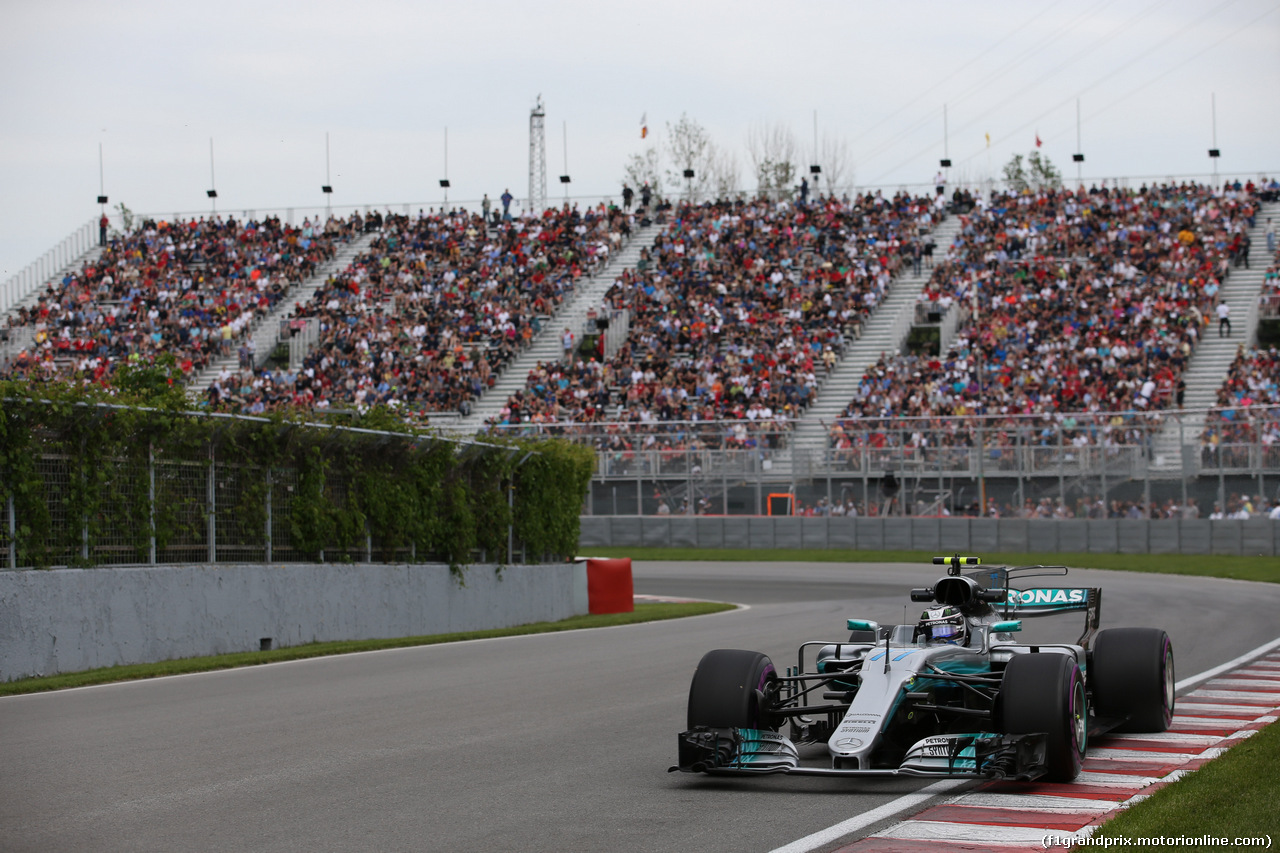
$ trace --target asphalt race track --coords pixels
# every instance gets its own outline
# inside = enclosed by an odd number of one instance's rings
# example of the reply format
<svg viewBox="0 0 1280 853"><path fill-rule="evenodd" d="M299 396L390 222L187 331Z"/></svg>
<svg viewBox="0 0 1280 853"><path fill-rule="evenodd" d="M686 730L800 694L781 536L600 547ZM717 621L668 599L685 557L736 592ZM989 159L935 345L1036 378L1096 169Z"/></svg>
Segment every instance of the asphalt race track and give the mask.
<svg viewBox="0 0 1280 853"><path fill-rule="evenodd" d="M918 780L849 780L802 778L717 779L665 772L675 758L675 735L684 725L686 693L693 666L705 651L717 647L760 649L784 668L802 640L845 637L844 618L853 615L900 623L908 587L927 585L941 573L930 566L803 564L636 563L636 593L739 601L751 608L713 616L620 628L388 651L61 692L0 699L0 847L7 851L326 851L330 850L531 851L769 851L925 786ZM1280 585L1108 572L1076 572L1061 586L1103 586L1102 626L1155 625L1170 631L1181 680L1275 639ZM1063 618L1054 639L1075 639L1082 616ZM922 605L909 605L912 622Z"/></svg>

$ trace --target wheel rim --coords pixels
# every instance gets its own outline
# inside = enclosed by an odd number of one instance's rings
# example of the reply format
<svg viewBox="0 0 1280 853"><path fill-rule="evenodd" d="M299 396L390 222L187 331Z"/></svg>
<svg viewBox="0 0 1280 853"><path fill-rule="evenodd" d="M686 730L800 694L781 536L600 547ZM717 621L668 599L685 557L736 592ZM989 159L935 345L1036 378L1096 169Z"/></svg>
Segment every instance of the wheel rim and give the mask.
<svg viewBox="0 0 1280 853"><path fill-rule="evenodd" d="M1172 658L1172 652L1166 643L1165 653L1163 659L1164 702L1163 710L1166 721L1171 718L1175 699L1175 676Z"/></svg>
<svg viewBox="0 0 1280 853"><path fill-rule="evenodd" d="M1072 721L1072 727L1075 747L1077 754L1084 753L1086 746L1088 729L1084 690L1083 683L1077 679L1074 686L1071 705Z"/></svg>
<svg viewBox="0 0 1280 853"><path fill-rule="evenodd" d="M753 727L759 729L772 728L766 717L765 709L759 697L767 695L766 689L770 681L776 678L776 670L771 663L761 671L756 691L750 701L750 712L749 717L752 722Z"/></svg>

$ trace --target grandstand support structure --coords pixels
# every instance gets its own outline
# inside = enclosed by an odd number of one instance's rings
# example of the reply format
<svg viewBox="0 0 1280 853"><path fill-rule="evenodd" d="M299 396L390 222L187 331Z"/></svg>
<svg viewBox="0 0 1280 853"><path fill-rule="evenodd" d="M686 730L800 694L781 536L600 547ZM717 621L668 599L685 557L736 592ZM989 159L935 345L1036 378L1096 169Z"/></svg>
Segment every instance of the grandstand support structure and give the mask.
<svg viewBox="0 0 1280 853"><path fill-rule="evenodd" d="M545 210L547 190L545 132L545 108L540 94L530 114L529 184L528 197L529 211L539 216Z"/></svg>
<svg viewBox="0 0 1280 853"><path fill-rule="evenodd" d="M473 403L472 412L450 424L435 412L431 417L432 424L472 434L479 430L487 419L498 414L512 394L524 389L529 372L540 362L551 363L562 360L562 331L568 327L580 342L590 313L599 311L606 294L625 270L634 268L643 249L652 247L659 225L638 227L627 244L611 256L608 262L591 276L576 283L572 295L554 316L543 319L543 328L527 349L511 361L492 387ZM619 334L619 329L612 329L615 335Z"/></svg>
<svg viewBox="0 0 1280 853"><path fill-rule="evenodd" d="M896 355L900 352L914 318L918 297L929 281L933 271L931 266L923 269L921 275L903 275L894 280L885 298L866 322L858 339L847 345L844 356L822 383L817 397L795 425L793 464L806 455L819 460L827 445L827 430L855 397L863 376L882 354ZM961 216L951 215L932 231L940 259L944 258L961 226Z"/></svg>
<svg viewBox="0 0 1280 853"><path fill-rule="evenodd" d="M267 316L256 321L251 328L254 350L254 368L265 363L280 341L280 325L298 306L306 304L311 298L332 276L346 268L366 249L378 232L361 234L341 246L333 258L316 269L313 275L279 302ZM212 381L225 369L235 374L239 367L238 355L233 353L210 361L207 367L193 377L186 390L189 398L201 400Z"/></svg>
<svg viewBox="0 0 1280 853"><path fill-rule="evenodd" d="M1254 345L1259 319L1258 303L1265 272L1271 260L1267 251L1265 228L1267 218L1280 216L1280 203L1271 202L1260 205L1249 233L1251 242L1248 268L1234 267L1220 286L1219 301L1229 304L1232 330L1229 337L1219 337L1217 316L1209 316L1183 375L1186 386L1184 407L1193 412L1186 418L1168 418L1153 442L1152 475L1179 477L1194 474L1206 415L1204 410L1217 405L1217 395L1241 347L1249 348Z"/></svg>
<svg viewBox="0 0 1280 853"><path fill-rule="evenodd" d="M21 307L29 307L35 305L49 283L60 279L69 272L78 271L84 264L97 259L103 253L97 239L97 220L90 220L37 259L12 276L0 283L0 315L7 314Z"/></svg>

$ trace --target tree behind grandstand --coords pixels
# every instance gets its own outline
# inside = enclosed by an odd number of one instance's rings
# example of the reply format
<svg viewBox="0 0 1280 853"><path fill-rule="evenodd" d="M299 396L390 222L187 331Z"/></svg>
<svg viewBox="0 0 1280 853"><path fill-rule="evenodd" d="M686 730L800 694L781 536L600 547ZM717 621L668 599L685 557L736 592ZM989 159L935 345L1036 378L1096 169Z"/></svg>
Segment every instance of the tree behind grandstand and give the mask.
<svg viewBox="0 0 1280 853"><path fill-rule="evenodd" d="M662 177L659 150L654 146L650 146L641 154L632 154L624 167L624 182L638 191L640 187L647 183L655 195L660 198L662 194Z"/></svg>
<svg viewBox="0 0 1280 853"><path fill-rule="evenodd" d="M680 188L695 200L705 198L728 198L738 191L741 182L739 166L733 153L717 145L706 130L694 119L683 114L675 124L666 122L666 139L661 152L656 146L649 146L643 153L631 155L624 167L624 181L635 188L647 183L658 197L663 196L662 185ZM693 172L693 179L684 177L687 169ZM664 168L663 152L669 165Z"/></svg>
<svg viewBox="0 0 1280 853"><path fill-rule="evenodd" d="M693 199L729 197L737 188L739 177L736 159L732 154L716 145L705 128L684 113L674 125L667 123L666 152L673 166L666 171L666 178L671 185L684 186ZM684 177L687 170L692 170L693 178Z"/></svg>
<svg viewBox="0 0 1280 853"><path fill-rule="evenodd" d="M1055 188L1062 185L1062 174L1047 157L1042 157L1039 151L1031 151L1025 161L1022 155L1016 153L1002 169L1007 186L1010 191L1019 193L1028 190L1037 191L1044 188Z"/></svg>
<svg viewBox="0 0 1280 853"><path fill-rule="evenodd" d="M778 122L755 125L749 128L747 136L747 147L756 175L759 193L767 197L779 199L790 199L794 189L793 183L797 178L797 162L799 158L799 146L790 128Z"/></svg>

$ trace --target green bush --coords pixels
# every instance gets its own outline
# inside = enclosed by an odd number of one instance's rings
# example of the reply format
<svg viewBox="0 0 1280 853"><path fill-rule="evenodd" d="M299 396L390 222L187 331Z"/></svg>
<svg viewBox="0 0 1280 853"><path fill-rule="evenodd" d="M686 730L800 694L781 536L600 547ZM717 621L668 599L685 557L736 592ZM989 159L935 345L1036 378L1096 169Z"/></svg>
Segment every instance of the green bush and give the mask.
<svg viewBox="0 0 1280 853"><path fill-rule="evenodd" d="M347 559L372 547L373 558L391 562L411 551L418 560L439 559L459 570L479 557L502 565L511 560L507 537L511 530L530 559L570 555L576 550L579 514L595 460L589 449L557 441L462 441L409 426L381 407L336 424L312 424L303 412L253 419L184 411L185 399L173 393L166 367L136 367L117 390L0 382L0 499L12 499L18 524L13 537L20 565L42 567L58 564L91 565L121 561L119 541L127 537L133 562L147 562L153 537L158 551L179 540L201 548L210 510L204 490L215 489L218 548L229 545L233 559L267 551L268 502L277 529L287 530L292 548L313 560ZM186 479L157 477L155 462L177 463ZM100 557L107 541L117 554L109 559ZM208 471L217 473L217 484L208 484Z"/></svg>

